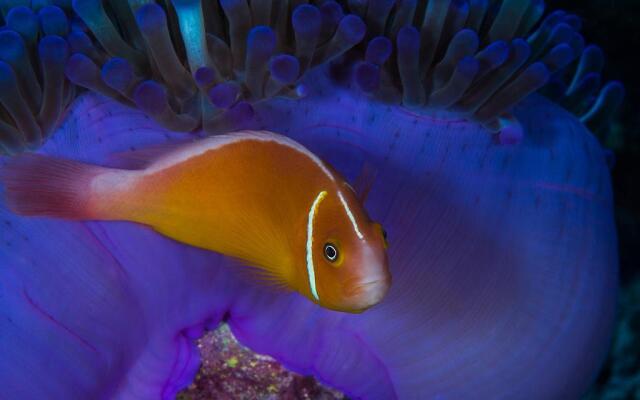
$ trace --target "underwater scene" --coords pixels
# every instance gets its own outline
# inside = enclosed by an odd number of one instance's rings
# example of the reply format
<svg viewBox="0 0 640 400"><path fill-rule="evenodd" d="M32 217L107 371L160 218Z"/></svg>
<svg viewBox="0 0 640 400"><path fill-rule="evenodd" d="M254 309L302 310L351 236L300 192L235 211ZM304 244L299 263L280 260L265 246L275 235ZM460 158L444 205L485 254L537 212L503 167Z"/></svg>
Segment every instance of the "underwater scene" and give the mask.
<svg viewBox="0 0 640 400"><path fill-rule="evenodd" d="M640 112L640 68L633 51L640 48L640 2L625 0L0 0L0 400L63 399L298 400L374 399L477 400L640 400Z"/></svg>

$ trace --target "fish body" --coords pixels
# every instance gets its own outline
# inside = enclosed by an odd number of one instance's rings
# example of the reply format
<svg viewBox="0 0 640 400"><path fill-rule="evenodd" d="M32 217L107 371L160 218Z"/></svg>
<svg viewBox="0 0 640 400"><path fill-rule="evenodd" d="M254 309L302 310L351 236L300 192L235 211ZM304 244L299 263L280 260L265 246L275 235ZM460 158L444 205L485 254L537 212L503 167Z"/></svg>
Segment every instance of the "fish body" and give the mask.
<svg viewBox="0 0 640 400"><path fill-rule="evenodd" d="M34 155L19 157L6 168L2 178L7 189L8 204L19 214L95 220L124 220L148 225L160 233L183 243L235 257L256 268L266 279L298 291L321 306L346 312L359 312L379 302L390 286L385 239L380 225L371 221L351 188L338 173L297 142L275 133L244 131L209 138L165 149L161 154L152 152L146 167L136 170L112 169Z"/></svg>

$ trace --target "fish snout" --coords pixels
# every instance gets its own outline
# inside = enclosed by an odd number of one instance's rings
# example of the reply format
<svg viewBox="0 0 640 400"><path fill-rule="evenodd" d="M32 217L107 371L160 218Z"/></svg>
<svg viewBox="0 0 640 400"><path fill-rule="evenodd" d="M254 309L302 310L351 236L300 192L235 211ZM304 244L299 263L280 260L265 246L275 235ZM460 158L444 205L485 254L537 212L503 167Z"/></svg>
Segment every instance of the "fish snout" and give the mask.
<svg viewBox="0 0 640 400"><path fill-rule="evenodd" d="M385 249L382 246L367 244L359 248L359 252L354 258L357 262L357 267L350 270L342 285L342 302L354 312L361 312L379 303L386 295L391 285L392 278L388 267L388 263Z"/></svg>
<svg viewBox="0 0 640 400"><path fill-rule="evenodd" d="M345 288L344 293L350 304L354 309L364 310L373 306L380 302L386 296L391 284L391 278L389 274L371 279L363 280Z"/></svg>

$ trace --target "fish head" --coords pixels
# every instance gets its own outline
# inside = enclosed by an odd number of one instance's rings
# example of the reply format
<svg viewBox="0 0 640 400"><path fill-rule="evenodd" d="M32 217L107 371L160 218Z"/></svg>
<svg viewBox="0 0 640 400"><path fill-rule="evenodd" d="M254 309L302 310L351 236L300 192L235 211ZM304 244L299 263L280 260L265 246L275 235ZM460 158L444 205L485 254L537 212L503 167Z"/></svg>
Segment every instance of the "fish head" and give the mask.
<svg viewBox="0 0 640 400"><path fill-rule="evenodd" d="M388 265L386 234L379 224L371 221L365 210L359 203L354 193L347 190L338 190L334 192L328 192L316 210L312 220L312 241L307 243L307 275L309 279L309 298L325 308L346 312L359 313L377 304L384 298L391 284L391 276Z"/></svg>

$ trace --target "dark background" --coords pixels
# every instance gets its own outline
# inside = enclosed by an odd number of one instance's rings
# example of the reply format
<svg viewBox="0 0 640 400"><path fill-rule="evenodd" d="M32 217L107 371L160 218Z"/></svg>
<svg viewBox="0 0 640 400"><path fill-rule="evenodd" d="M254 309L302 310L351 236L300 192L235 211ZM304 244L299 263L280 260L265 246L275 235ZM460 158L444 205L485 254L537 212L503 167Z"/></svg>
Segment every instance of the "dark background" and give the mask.
<svg viewBox="0 0 640 400"><path fill-rule="evenodd" d="M625 105L618 118L618 126L624 138L623 145L616 149L616 163L613 173L620 237L621 273L624 282L640 275L640 187L640 126L640 0L558 0L549 3L550 8L568 10L582 17L584 26L583 31L587 42L596 44L603 48L607 58L604 76L610 80L619 80L624 83L626 91Z"/></svg>
<svg viewBox="0 0 640 400"><path fill-rule="evenodd" d="M603 48L607 58L604 76L609 80L618 80L623 82L627 91L625 103L612 130L623 141L615 148L616 164L612 172L616 206L616 219L618 227L621 276L621 288L618 312L618 321L608 360L591 392L585 398L591 400L640 400L640 187L640 101L640 0L547 0L548 8L568 10L582 17L584 25L583 30L587 42L596 44Z"/></svg>

